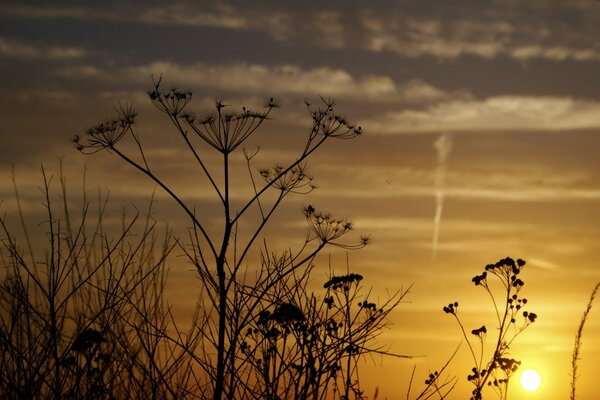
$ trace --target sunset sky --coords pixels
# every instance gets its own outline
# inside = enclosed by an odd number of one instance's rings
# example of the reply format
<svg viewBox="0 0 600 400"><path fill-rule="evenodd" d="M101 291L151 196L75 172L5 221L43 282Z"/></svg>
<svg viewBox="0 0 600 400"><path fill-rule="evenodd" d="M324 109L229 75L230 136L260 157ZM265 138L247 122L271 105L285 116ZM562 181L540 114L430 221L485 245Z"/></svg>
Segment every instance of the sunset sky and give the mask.
<svg viewBox="0 0 600 400"><path fill-rule="evenodd" d="M184 217L163 192L118 159L103 151L88 158L75 151L70 137L113 115L114 104L131 102L139 113L139 131L161 173L201 208L209 209L216 198L194 179L196 172L165 118L151 104L145 91L152 89L152 76L195 93L190 107L199 115L209 111L216 97L236 107L259 108L271 96L281 105L248 146L261 144L261 159L266 164L293 160L311 123L303 100L318 102L320 96L336 99L336 109L365 129L364 136L348 141L332 141L311 161L310 170L319 189L307 196L290 197L274 221L275 245L284 250L303 241L301 206L308 204L352 220L358 234L371 234L373 244L349 255L351 271L363 274L381 300L389 293L413 285L410 294L393 314L394 325L380 338L394 353L423 356L412 360L376 359L364 366L367 395L379 388L380 398L405 398L413 365L417 365L415 383L420 388L428 373L441 367L462 339L458 326L441 308L450 302L459 301L465 327L493 326L492 306L471 280L486 265L507 256L526 259L524 292L539 319L513 345L511 355L542 374L541 391L526 395L513 381L513 399L561 400L568 397L570 361L576 327L600 274L600 2L592 0L325 1L226 1L126 1L95 6L81 2L2 1L0 7L0 197L2 213L14 213L10 172L12 164L30 223L38 223L40 163L56 173L59 158L63 157L69 185L76 192L87 161L89 191L110 190L113 208L145 203L156 188L157 218L180 230L187 225ZM600 356L600 303L585 325L578 391L580 400L595 400ZM173 264L172 282L181 311L195 299L196 284L187 266ZM471 367L464 344L447 373L460 379L453 398L466 398L471 389L466 379ZM333 267L345 271L346 253L331 252ZM315 281L326 280L327 261L316 268ZM246 174L234 177L244 183Z"/></svg>

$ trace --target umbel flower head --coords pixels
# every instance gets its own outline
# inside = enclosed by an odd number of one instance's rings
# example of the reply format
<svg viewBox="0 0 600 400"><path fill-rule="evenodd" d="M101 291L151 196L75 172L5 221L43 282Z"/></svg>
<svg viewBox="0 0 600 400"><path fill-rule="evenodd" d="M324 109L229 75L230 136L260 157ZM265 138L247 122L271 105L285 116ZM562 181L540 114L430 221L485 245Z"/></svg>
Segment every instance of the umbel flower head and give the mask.
<svg viewBox="0 0 600 400"><path fill-rule="evenodd" d="M312 137L319 135L344 139L350 139L363 134L362 126L357 126L349 123L345 117L336 114L334 110L334 101L330 99L325 99L321 97L322 104L315 108L309 101L305 102L307 109L313 120L313 126L311 136Z"/></svg>
<svg viewBox="0 0 600 400"><path fill-rule="evenodd" d="M135 123L137 113L130 104L116 106L117 117L113 119L107 120L88 129L85 136L87 140L83 141L79 135L75 135L72 140L78 150L84 153L89 154L97 152L103 149L112 149L128 132L133 134L132 127Z"/></svg>
<svg viewBox="0 0 600 400"><path fill-rule="evenodd" d="M174 118L179 117L182 113L187 105L192 100L192 93L189 91L184 91L174 87L168 90L164 90L160 88L162 77L158 77L160 78L154 82L154 89L148 92L148 95L154 106L163 112Z"/></svg>
<svg viewBox="0 0 600 400"><path fill-rule="evenodd" d="M265 105L265 111L259 112L252 111L244 107L242 108L241 112L226 112L225 109L230 106L225 104L220 100L215 100L215 105L216 113L208 115L202 119L198 120L193 113L182 113L176 116L185 121L194 132L205 142L220 152L225 153L229 153L233 151L243 143L268 117L273 108L279 107L271 98Z"/></svg>
<svg viewBox="0 0 600 400"><path fill-rule="evenodd" d="M313 177L309 174L306 164L302 163L286 170L283 166L278 165L268 168L261 168L259 172L262 178L273 187L284 192L290 192L302 194L306 194L317 188L313 183Z"/></svg>
<svg viewBox="0 0 600 400"><path fill-rule="evenodd" d="M154 89L148 92L150 99L156 108L169 116L175 124L181 127L181 121L186 124L205 142L220 152L229 153L233 151L243 143L268 117L272 109L279 107L272 97L265 104L265 110L261 112L256 112L243 107L240 112L227 112L226 110L229 106L219 99L215 100L215 106L216 113L208 115L202 118L197 118L195 114L185 110L192 98L192 93L173 87L168 90L162 89L161 84L162 76L154 82Z"/></svg>
<svg viewBox="0 0 600 400"><path fill-rule="evenodd" d="M330 242L339 238L352 229L352 223L344 219L339 219L334 217L329 214L317 211L310 205L309 205L302 210L308 222L310 229L317 238L318 238L323 242Z"/></svg>
<svg viewBox="0 0 600 400"><path fill-rule="evenodd" d="M358 244L344 244L335 241L353 229L352 223L346 219L333 217L329 214L316 210L311 204L302 209L304 215L307 220L309 226L307 240L317 240L324 244L328 244L347 249L359 249L368 245L371 241L370 236L361 236Z"/></svg>

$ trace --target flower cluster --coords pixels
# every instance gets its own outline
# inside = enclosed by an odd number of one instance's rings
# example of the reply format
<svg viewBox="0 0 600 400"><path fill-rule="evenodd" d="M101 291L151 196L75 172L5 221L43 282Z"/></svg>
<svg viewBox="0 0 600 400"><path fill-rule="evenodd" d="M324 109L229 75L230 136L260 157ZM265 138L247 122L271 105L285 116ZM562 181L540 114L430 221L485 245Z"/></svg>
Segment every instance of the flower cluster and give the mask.
<svg viewBox="0 0 600 400"><path fill-rule="evenodd" d="M511 358L501 357L497 357L491 365L491 368L499 368L507 373L508 376L517 371L517 370L521 363L520 361Z"/></svg>
<svg viewBox="0 0 600 400"><path fill-rule="evenodd" d="M479 328L471 331L472 334L481 338L487 333L487 329L485 325L484 325Z"/></svg>
<svg viewBox="0 0 600 400"><path fill-rule="evenodd" d="M473 277L472 282L477 286L481 287L488 293L492 300L498 323L498 337L494 340L496 344L491 359L485 364L483 360L483 352L488 330L485 325L470 331L481 343L481 354L477 354L464 328L457 315L458 302L448 304L443 309L445 313L453 315L457 321L467 342L476 365L472 369L472 373L466 378L475 385L471 399L478 400L482 399L482 389L486 386L492 386L499 394L506 393L509 380L512 375L520 365L519 361L509 357L509 350L510 346L517 336L528 326L536 320L537 314L523 310L529 301L519 295L524 283L519 277L525 264L525 260L506 257L493 264L486 265L482 273ZM501 297L505 299L504 309L499 307L493 288L489 283L490 277L496 277L502 284L504 291ZM521 314L524 319L522 326L517 326L516 322Z"/></svg>
<svg viewBox="0 0 600 400"><path fill-rule="evenodd" d="M89 154L97 152L103 149L112 149L128 132L132 132L132 127L135 123L137 113L130 104L116 108L118 114L116 118L102 122L86 130L87 142L83 143L80 135L76 135L71 139L75 145L76 149L84 153Z"/></svg>
<svg viewBox="0 0 600 400"><path fill-rule="evenodd" d="M333 296L327 296L329 297L325 297L324 302L327 306L328 309L332 309L335 302L335 301Z"/></svg>
<svg viewBox="0 0 600 400"><path fill-rule="evenodd" d="M322 135L328 137L332 137L346 139L350 139L363 134L362 126L356 126L350 123L343 117L336 114L334 110L334 102L328 98L328 100L321 98L323 104L319 107L314 108L308 101L306 104L307 108L313 120L313 126L311 136Z"/></svg>
<svg viewBox="0 0 600 400"><path fill-rule="evenodd" d="M483 369L480 371L475 367L473 367L471 371L472 371L472 374L470 374L467 376L467 380L469 381L473 381L478 380L481 376L485 375L486 371L487 370Z"/></svg>
<svg viewBox="0 0 600 400"><path fill-rule="evenodd" d="M303 164L299 164L288 170L282 166L278 165L270 168L261 168L259 172L262 178L270 185L284 192L291 192L305 194L310 192L317 187L313 184L313 177L308 174L306 165Z"/></svg>
<svg viewBox="0 0 600 400"><path fill-rule="evenodd" d="M527 318L530 323L536 322L535 321L537 317L537 314L536 314L532 312L524 311L523 314L524 317Z"/></svg>
<svg viewBox="0 0 600 400"><path fill-rule="evenodd" d="M305 318L302 312L299 307L291 303L281 303L276 306L274 311L271 316L275 321L281 324L304 320Z"/></svg>
<svg viewBox="0 0 600 400"><path fill-rule="evenodd" d="M224 112L224 108L229 106L217 99L215 102L216 115L209 115L198 121L193 113L182 113L179 117L184 120L201 139L218 151L225 154L232 152L250 136L268 117L273 108L278 107L272 99L265 105L266 110L262 112L255 112L243 107L241 112Z"/></svg>
<svg viewBox="0 0 600 400"><path fill-rule="evenodd" d="M481 284L482 285L486 285L487 283L487 279L486 281L487 276L487 272L485 271L480 275L478 275L472 278L472 281L476 286Z"/></svg>
<svg viewBox="0 0 600 400"><path fill-rule="evenodd" d="M501 279L505 286L512 286L519 289L524 285L523 281L517 277L521 271L525 264L525 260L519 259L515 260L509 257L500 260L494 264L489 264L485 267L485 271L489 272L497 276ZM480 283L485 284L485 274L483 278L476 281L478 277L472 278L476 285Z"/></svg>
<svg viewBox="0 0 600 400"><path fill-rule="evenodd" d="M494 270L510 268L514 274L518 274L526 263L524 260L520 259L515 260L510 257L505 258L500 260L494 264L490 264L486 265L485 270L488 271L492 271Z"/></svg>
<svg viewBox="0 0 600 400"><path fill-rule="evenodd" d="M446 306L443 307L443 311L448 314L451 314L456 315L457 310L459 303L457 302L453 302L455 303L451 303Z"/></svg>
<svg viewBox="0 0 600 400"><path fill-rule="evenodd" d="M229 153L233 151L253 133L267 118L272 109L279 107L271 97L265 104L266 111L261 112L255 112L243 107L240 112L224 112L228 106L221 100L215 100L216 114L210 114L199 120L194 113L185 110L192 97L192 92L178 89L174 87L165 91L161 87L161 77L154 84L154 89L147 93L155 107L166 114L183 130L179 124L179 120L183 121L205 142L220 152Z"/></svg>
<svg viewBox="0 0 600 400"><path fill-rule="evenodd" d="M76 337L72 347L74 351L79 352L83 352L89 350L89 349L106 341L103 335L98 331L92 328L88 328L84 330Z"/></svg>
<svg viewBox="0 0 600 400"><path fill-rule="evenodd" d="M334 276L324 284L324 288L329 289L335 290L342 289L347 290L353 282L359 283L363 279L363 275L352 273L346 275L340 276Z"/></svg>
<svg viewBox="0 0 600 400"><path fill-rule="evenodd" d="M302 210L308 222L310 231L313 233L314 237L325 243L329 243L339 238L348 232L353 228L352 223L348 220L336 218L328 214L316 210L310 204Z"/></svg>
<svg viewBox="0 0 600 400"><path fill-rule="evenodd" d="M434 372L429 374L428 378L425 380L425 384L428 385L432 385L439 376L439 372L438 371L434 371Z"/></svg>
<svg viewBox="0 0 600 400"><path fill-rule="evenodd" d="M295 304L287 302L280 302L275 307L273 311L266 309L259 312L256 318L256 329L249 328L246 332L246 337L253 337L257 335L261 336L266 339L272 339L276 340L283 335L287 335L293 330L299 332L301 331L306 332L307 328L306 319L301 309ZM249 344L244 345L242 341L241 345L246 349L250 349Z"/></svg>
<svg viewBox="0 0 600 400"><path fill-rule="evenodd" d="M175 118L178 118L192 98L192 93L189 91L184 91L174 87L169 90L162 90L160 87L160 78L159 81L155 82L155 86L153 90L148 92L149 97L155 107L161 111Z"/></svg>
<svg viewBox="0 0 600 400"><path fill-rule="evenodd" d="M365 301L359 302L358 306L361 308L368 310L373 311L373 312L377 310L377 306L375 303L369 302L367 300L363 300Z"/></svg>

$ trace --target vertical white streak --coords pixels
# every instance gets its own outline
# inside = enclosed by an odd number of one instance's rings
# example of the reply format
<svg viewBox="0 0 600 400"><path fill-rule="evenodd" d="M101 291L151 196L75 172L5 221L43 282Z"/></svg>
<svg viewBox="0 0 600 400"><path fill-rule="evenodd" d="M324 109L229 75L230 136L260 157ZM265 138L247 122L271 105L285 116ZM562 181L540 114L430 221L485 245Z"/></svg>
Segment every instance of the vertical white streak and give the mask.
<svg viewBox="0 0 600 400"><path fill-rule="evenodd" d="M437 152L437 166L435 174L435 179L434 183L435 189L436 206L434 220L434 228L432 242L432 262L436 261L440 231L441 220L443 211L444 201L444 190L448 158L452 149L452 141L450 136L445 133L440 136L434 143L433 146Z"/></svg>

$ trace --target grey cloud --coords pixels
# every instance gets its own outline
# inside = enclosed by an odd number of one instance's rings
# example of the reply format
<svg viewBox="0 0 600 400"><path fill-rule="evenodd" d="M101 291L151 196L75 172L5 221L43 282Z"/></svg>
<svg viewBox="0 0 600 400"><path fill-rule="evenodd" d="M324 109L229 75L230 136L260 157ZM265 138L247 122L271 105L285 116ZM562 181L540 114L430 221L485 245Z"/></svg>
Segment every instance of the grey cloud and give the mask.
<svg viewBox="0 0 600 400"><path fill-rule="evenodd" d="M131 5L100 9L78 6L44 6L38 7L18 5L1 7L3 14L27 18L62 18L107 20L111 21L128 20L145 24L182 26L265 32L274 40L334 49L351 48L374 52L390 52L407 58L432 57L442 59L452 59L466 55L487 59L505 57L520 61L540 59L557 62L566 60L579 61L600 61L600 45L596 39L600 34L597 22L600 17L600 6L594 1L575 0L563 3L536 1L506 3L495 1L480 2L475 5L464 2L445 4L436 3L434 7L419 7L413 4L387 4L385 8L372 3L369 7L340 7L336 9L319 5L293 8L285 4L272 5L256 4L250 10L245 3L221 2L204 2L200 5L188 2L175 2L164 5Z"/></svg>
<svg viewBox="0 0 600 400"><path fill-rule="evenodd" d="M26 43L19 41L0 37L0 57L23 59L27 59L31 60L36 59L55 59L66 60L83 58L87 53L84 49L76 47L65 47L36 43L37 44Z"/></svg>
<svg viewBox="0 0 600 400"><path fill-rule="evenodd" d="M600 102L581 100L569 97L544 97L507 95L505 96L496 96L481 100L471 99L442 102L425 109L408 109L396 112L390 112L383 116L360 122L365 126L369 126L371 131L378 133L399 133L461 131L503 131L510 130L555 131L600 128Z"/></svg>
<svg viewBox="0 0 600 400"><path fill-rule="evenodd" d="M398 83L388 76L370 74L357 76L343 69L326 66L307 68L288 64L274 66L244 63L211 65L202 63L182 64L165 61L156 61L148 64L114 69L88 65L81 65L70 67L62 67L54 73L60 76L76 80L88 79L112 84L127 83L136 83L145 88L151 81L151 77L165 76L165 80L187 88L208 88L220 93L225 92L243 94L278 96L296 96L309 97L317 95L328 96L354 101L368 101L375 104L392 103L415 104L429 103L455 98L469 98L469 94L464 91L448 92L419 79L413 79Z"/></svg>

